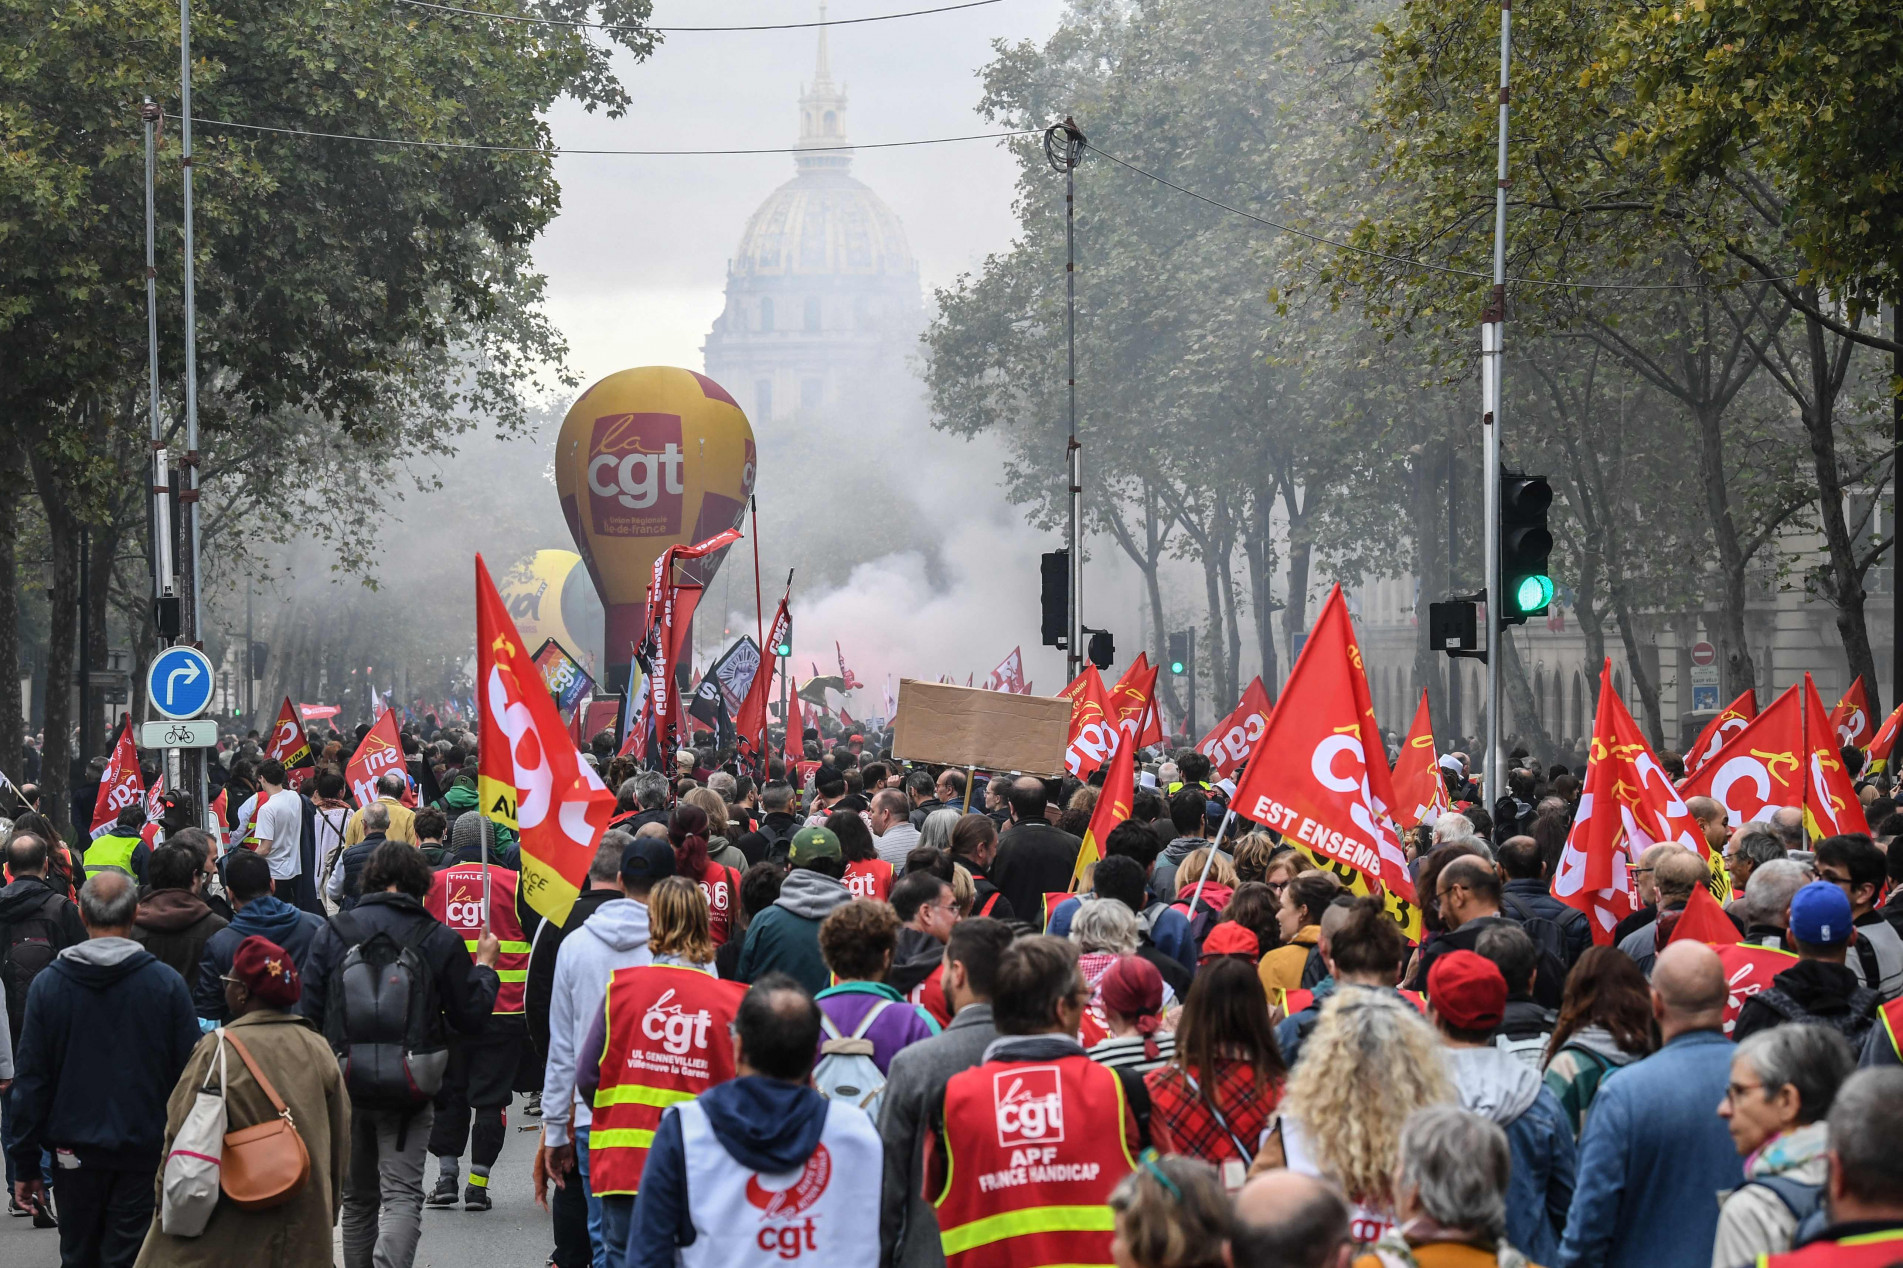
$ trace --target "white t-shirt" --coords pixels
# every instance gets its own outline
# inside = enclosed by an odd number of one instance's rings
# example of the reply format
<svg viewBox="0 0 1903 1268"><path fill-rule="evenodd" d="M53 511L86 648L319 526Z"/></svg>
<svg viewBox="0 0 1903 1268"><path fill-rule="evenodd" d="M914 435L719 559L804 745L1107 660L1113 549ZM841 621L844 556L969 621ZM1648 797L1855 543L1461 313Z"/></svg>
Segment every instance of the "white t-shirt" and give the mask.
<svg viewBox="0 0 1903 1268"><path fill-rule="evenodd" d="M271 876L279 880L298 877L301 873L300 849L302 825L302 800L299 794L288 788L271 795L258 809L256 835L260 843L269 841L269 848L265 851Z"/></svg>

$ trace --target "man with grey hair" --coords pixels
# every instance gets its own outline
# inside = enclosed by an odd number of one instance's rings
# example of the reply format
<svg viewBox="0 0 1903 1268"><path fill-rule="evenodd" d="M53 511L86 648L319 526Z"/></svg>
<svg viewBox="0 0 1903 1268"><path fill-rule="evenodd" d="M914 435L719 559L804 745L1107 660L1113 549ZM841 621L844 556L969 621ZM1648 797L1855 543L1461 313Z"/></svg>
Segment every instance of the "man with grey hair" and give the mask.
<svg viewBox="0 0 1903 1268"><path fill-rule="evenodd" d="M344 841L346 846L354 845L368 834L367 816L372 806L382 805L387 811L384 837L415 845L414 811L401 801L409 789L408 777L400 771L389 771L376 780L377 799L356 811L346 826Z"/></svg>
<svg viewBox="0 0 1903 1268"><path fill-rule="evenodd" d="M360 876L371 854L388 836L392 822L389 804L379 799L360 809L352 822L352 829L359 831L356 840L345 849L326 886L326 896L342 910L354 909L361 896ZM461 818L481 817L465 815Z"/></svg>
<svg viewBox="0 0 1903 1268"><path fill-rule="evenodd" d="M1818 1237L1798 1250L1768 1257L1770 1268L1881 1268L1903 1258L1903 1070L1860 1070L1843 1083L1829 1112L1827 1132L1829 1171L1825 1198L1830 1222Z"/></svg>
<svg viewBox="0 0 1903 1268"><path fill-rule="evenodd" d="M612 825L633 834L641 827L650 823L658 823L665 827L668 821L668 802L670 787L667 777L660 771L644 770L631 777L635 799L641 808L637 813Z"/></svg>
<svg viewBox="0 0 1903 1268"><path fill-rule="evenodd" d="M131 878L109 870L87 880L78 902L89 940L64 949L30 987L12 1089L13 1134L8 1143L17 1175L14 1198L24 1209L43 1210L47 1193L38 1168L43 1150L58 1150L53 1185L58 1200L61 1262L123 1268L133 1263L151 1224L170 1096L201 1034L189 992L182 978L130 938L139 896Z"/></svg>
<svg viewBox="0 0 1903 1268"><path fill-rule="evenodd" d="M1482 1115L1452 1105L1433 1105L1410 1113L1400 1132L1394 1176L1395 1226L1376 1246L1411 1253L1410 1230L1431 1228L1433 1242L1456 1241L1494 1252L1506 1246L1507 1188L1512 1161L1505 1131Z"/></svg>
<svg viewBox="0 0 1903 1268"><path fill-rule="evenodd" d="M1795 894L1815 877L1809 866L1785 857L1775 857L1755 865L1744 891L1746 928L1745 943L1788 951L1788 924L1790 903Z"/></svg>
<svg viewBox="0 0 1903 1268"><path fill-rule="evenodd" d="M1319 1178L1286 1169L1274 1169L1249 1180L1236 1196L1229 1259L1234 1268L1348 1268L1354 1257L1349 1208L1339 1191Z"/></svg>
<svg viewBox="0 0 1903 1268"><path fill-rule="evenodd" d="M1618 949L1632 958L1649 977L1660 948L1660 920L1671 913L1684 910L1694 890L1706 884L1709 876L1708 865L1695 851L1678 844L1667 844L1664 851L1652 864L1657 913L1653 920L1626 935L1618 944Z"/></svg>
<svg viewBox="0 0 1903 1268"><path fill-rule="evenodd" d="M1751 877L1757 868L1768 862L1786 858L1788 852L1783 841L1765 821L1753 821L1741 825L1733 831L1723 846L1723 858L1734 896L1745 895ZM1746 914L1734 904L1733 913L1739 915Z"/></svg>
<svg viewBox="0 0 1903 1268"><path fill-rule="evenodd" d="M1475 831L1473 822L1466 815L1455 812L1443 812L1436 819L1431 832L1431 848L1448 842L1465 840L1474 836Z"/></svg>
<svg viewBox="0 0 1903 1268"><path fill-rule="evenodd" d="M1809 845L1802 806L1785 806L1775 811L1770 821L1771 829L1784 845L1787 851L1805 849Z"/></svg>

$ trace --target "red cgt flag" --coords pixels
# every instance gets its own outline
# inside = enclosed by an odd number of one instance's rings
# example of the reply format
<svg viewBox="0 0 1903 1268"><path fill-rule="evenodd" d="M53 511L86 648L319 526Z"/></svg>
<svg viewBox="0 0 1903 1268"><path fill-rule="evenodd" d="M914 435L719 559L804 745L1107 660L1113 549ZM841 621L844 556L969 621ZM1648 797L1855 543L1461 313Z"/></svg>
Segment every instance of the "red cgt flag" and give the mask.
<svg viewBox="0 0 1903 1268"><path fill-rule="evenodd" d="M1768 820L1778 808L1803 804L1803 725L1801 691L1795 683L1734 733L1685 780L1679 789L1683 797L1707 796L1725 806L1731 827L1755 820Z"/></svg>
<svg viewBox="0 0 1903 1268"><path fill-rule="evenodd" d="M734 720L734 725L742 751L761 755L762 763L767 752L768 704L777 667L778 657L775 649L781 646L791 626L788 608L790 593L780 601L751 683Z"/></svg>
<svg viewBox="0 0 1903 1268"><path fill-rule="evenodd" d="M1029 694L1024 675L1020 645L1014 648L989 675L985 686L987 690L1000 691L1015 694Z"/></svg>
<svg viewBox="0 0 1903 1268"><path fill-rule="evenodd" d="M1839 742L1840 731L1826 714L1809 673L1804 680L1806 762L1805 819L1813 839L1851 833L1869 835L1870 829L1852 779L1843 762Z"/></svg>
<svg viewBox="0 0 1903 1268"><path fill-rule="evenodd" d="M1136 748L1159 742L1163 739L1154 709L1154 692L1158 669L1148 663L1147 653L1139 653L1138 657L1108 693L1107 715L1119 730L1134 739Z"/></svg>
<svg viewBox="0 0 1903 1268"><path fill-rule="evenodd" d="M1112 757L1105 781L1080 846L1071 878L1071 890L1080 889L1085 870L1104 856L1104 843L1111 831L1131 816L1134 795L1134 756L1137 745L1127 735Z"/></svg>
<svg viewBox="0 0 1903 1268"><path fill-rule="evenodd" d="M1109 718L1109 693L1095 664L1087 664L1082 672L1058 694L1071 701L1071 708L1065 758L1067 769L1077 778L1086 778L1100 768L1116 748L1116 732Z"/></svg>
<svg viewBox="0 0 1903 1268"><path fill-rule="evenodd" d="M377 799L376 785L379 778L386 773L406 771L394 711L386 710L380 714L347 763L345 770L346 779L359 806L365 806Z"/></svg>
<svg viewBox="0 0 1903 1268"><path fill-rule="evenodd" d="M1709 858L1702 831L1613 687L1609 657L1600 678L1598 709L1591 741L1584 790L1552 884L1553 895L1588 916L1596 945L1609 945L1615 925L1634 910L1629 870L1641 852L1652 845L1673 840Z"/></svg>
<svg viewBox="0 0 1903 1268"><path fill-rule="evenodd" d="M1403 827L1410 828L1425 823L1430 825L1449 808L1447 789L1439 768L1432 730L1427 692L1423 690L1412 725L1397 760L1394 771L1394 786L1397 797L1396 817Z"/></svg>
<svg viewBox="0 0 1903 1268"><path fill-rule="evenodd" d="M1246 688L1236 709L1213 728L1197 745L1197 750L1210 759L1213 774L1219 779L1227 778L1241 767L1266 730L1273 710L1259 675Z"/></svg>
<svg viewBox="0 0 1903 1268"><path fill-rule="evenodd" d="M1325 602L1259 743L1260 756L1250 763L1231 803L1238 814L1308 846L1321 856L1354 868L1411 904L1415 891L1391 817L1395 797L1357 640L1338 584Z"/></svg>
<svg viewBox="0 0 1903 1268"><path fill-rule="evenodd" d="M130 729L129 714L122 715L121 728L107 767L99 782L90 834L93 839L112 830L121 811L128 807L138 806L144 798L145 789Z"/></svg>
<svg viewBox="0 0 1903 1268"><path fill-rule="evenodd" d="M1830 713L1828 720L1837 737L1839 747L1853 746L1866 751L1873 740L1871 713L1867 690L1862 677L1858 676Z"/></svg>
<svg viewBox="0 0 1903 1268"><path fill-rule="evenodd" d="M479 810L494 821L518 830L520 842L520 886L532 908L549 920L563 922L583 884L616 799L582 760L478 553L476 557Z"/></svg>
<svg viewBox="0 0 1903 1268"><path fill-rule="evenodd" d="M315 763L300 716L294 703L287 695L282 703L279 715L266 748L266 756L278 760L290 775L293 787L301 787L315 771Z"/></svg>
<svg viewBox="0 0 1903 1268"><path fill-rule="evenodd" d="M1755 689L1748 689L1710 721L1687 751L1685 767L1687 775L1694 774L1708 761L1733 737L1752 721L1758 714Z"/></svg>
<svg viewBox="0 0 1903 1268"><path fill-rule="evenodd" d="M1903 703L1899 703L1886 718L1870 745L1867 772L1873 774L1881 772L1888 768L1893 753L1896 747L1899 731L1903 729Z"/></svg>

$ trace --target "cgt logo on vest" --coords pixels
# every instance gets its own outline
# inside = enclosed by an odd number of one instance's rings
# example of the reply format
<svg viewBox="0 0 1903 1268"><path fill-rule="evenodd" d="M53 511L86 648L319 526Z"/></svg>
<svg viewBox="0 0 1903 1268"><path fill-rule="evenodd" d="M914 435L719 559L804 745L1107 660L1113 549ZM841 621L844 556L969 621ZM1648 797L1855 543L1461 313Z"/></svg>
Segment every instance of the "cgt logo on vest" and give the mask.
<svg viewBox="0 0 1903 1268"><path fill-rule="evenodd" d="M468 930L480 927L483 919L483 905L479 898L472 897L466 900L446 902L444 924L459 930Z"/></svg>
<svg viewBox="0 0 1903 1268"><path fill-rule="evenodd" d="M1020 1145L1061 1143L1065 1140L1062 1092L1059 1070L1053 1066L1032 1066L996 1072L993 1077L994 1104L999 1145L1004 1148Z"/></svg>
<svg viewBox="0 0 1903 1268"><path fill-rule="evenodd" d="M704 1009L685 1014L679 1004L669 1005L668 1001L674 997L675 991L669 988L644 1013L641 1025L643 1035L652 1040L660 1041L665 1051L676 1056L684 1055L691 1048L705 1049L712 1020L711 1014ZM630 1064L634 1064L637 1052L630 1052Z"/></svg>
<svg viewBox="0 0 1903 1268"><path fill-rule="evenodd" d="M818 1250L816 1218L811 1215L799 1218L820 1200L829 1184L832 1171L830 1152L820 1143L788 1187L771 1189L763 1185L758 1174L749 1177L746 1190L747 1200L761 1211L761 1226L756 1237L756 1244L762 1250L776 1253L781 1259L796 1259L806 1252Z"/></svg>

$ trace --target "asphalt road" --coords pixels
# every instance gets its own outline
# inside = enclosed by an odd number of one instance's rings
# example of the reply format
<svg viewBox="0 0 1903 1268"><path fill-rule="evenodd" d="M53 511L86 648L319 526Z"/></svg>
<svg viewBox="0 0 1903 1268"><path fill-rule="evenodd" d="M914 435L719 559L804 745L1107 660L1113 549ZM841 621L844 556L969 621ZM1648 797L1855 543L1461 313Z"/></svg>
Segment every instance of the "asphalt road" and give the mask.
<svg viewBox="0 0 1903 1268"><path fill-rule="evenodd" d="M521 1114L524 1098L519 1098L509 1114L509 1133L490 1184L494 1208L487 1212L466 1212L459 1208L423 1210L423 1233L416 1261L417 1268L537 1268L546 1263L552 1244L547 1213L534 1205L530 1173L538 1132L518 1129L540 1121ZM0 1268L59 1268L57 1231L32 1229L29 1219L0 1217ZM426 1191L435 1181L435 1162L430 1161L425 1174ZM339 1242L333 1262L342 1263Z"/></svg>

